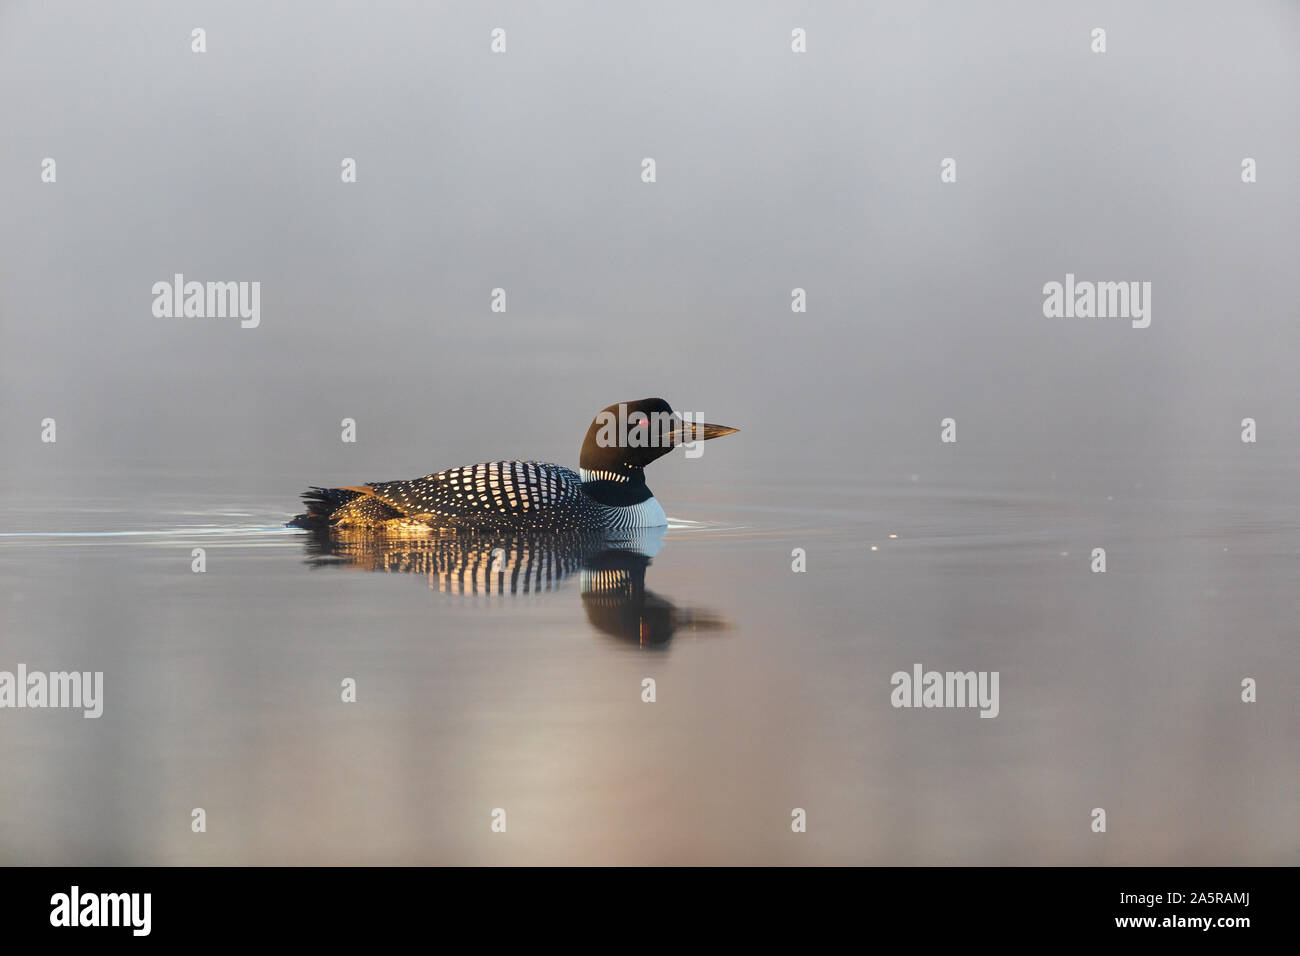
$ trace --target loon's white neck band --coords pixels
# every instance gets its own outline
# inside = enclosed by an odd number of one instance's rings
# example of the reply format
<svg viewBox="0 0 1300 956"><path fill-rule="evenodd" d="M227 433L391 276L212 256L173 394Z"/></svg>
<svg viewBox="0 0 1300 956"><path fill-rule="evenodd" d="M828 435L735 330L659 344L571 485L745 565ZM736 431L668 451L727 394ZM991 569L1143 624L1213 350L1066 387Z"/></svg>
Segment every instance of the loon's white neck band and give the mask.
<svg viewBox="0 0 1300 956"><path fill-rule="evenodd" d="M600 470L589 470L584 468L580 468L580 477L583 482L597 481L600 480L624 483L629 480L628 476L612 472Z"/></svg>

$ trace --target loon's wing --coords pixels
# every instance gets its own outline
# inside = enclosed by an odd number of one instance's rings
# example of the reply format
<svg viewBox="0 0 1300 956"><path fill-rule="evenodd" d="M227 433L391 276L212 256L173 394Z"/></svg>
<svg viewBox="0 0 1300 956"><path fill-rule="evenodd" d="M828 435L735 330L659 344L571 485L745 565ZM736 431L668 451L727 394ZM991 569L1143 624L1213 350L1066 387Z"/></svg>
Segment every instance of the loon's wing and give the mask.
<svg viewBox="0 0 1300 956"><path fill-rule="evenodd" d="M545 510L572 502L580 495L581 479L574 471L559 465L528 461L495 461L451 469L417 479L372 483L366 486L370 494L407 516L429 515L450 518L476 519L499 515L532 517Z"/></svg>

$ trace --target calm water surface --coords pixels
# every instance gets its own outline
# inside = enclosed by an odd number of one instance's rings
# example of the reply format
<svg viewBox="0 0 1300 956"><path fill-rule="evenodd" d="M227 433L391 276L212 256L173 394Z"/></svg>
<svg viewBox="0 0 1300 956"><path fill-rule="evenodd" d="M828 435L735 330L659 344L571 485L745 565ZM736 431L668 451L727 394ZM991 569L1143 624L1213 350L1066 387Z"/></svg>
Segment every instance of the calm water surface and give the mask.
<svg viewBox="0 0 1300 956"><path fill-rule="evenodd" d="M1300 17L1293 2L1115 4L1106 56L1089 50L1090 23L1059 4L809 4L807 54L790 52L791 19L775 4L512 4L509 56L490 55L483 17L469 4L224 3L204 10L211 51L196 57L171 1L57 4L4 0L0 19L0 668L103 670L107 700L101 720L66 711L0 710L0 863L1298 863L1300 440L1296 283ZM486 548L325 546L282 526L303 487L405 478L500 457L575 464L591 416L612 403L653 395L742 432L653 465L647 478L674 523L660 539L605 549L509 545L497 581ZM889 678L916 665L939 671L998 671L1000 711L894 709ZM185 279L261 283L259 324L153 315L154 283ZM1150 321L1046 318L1042 288L1065 279L1151 282ZM960 160L959 182L938 181L943 158ZM960 443L940 443L940 422L959 420ZM1241 182L1241 158L1258 160L1258 182ZM807 810L807 833L791 833L791 809ZM492 809L507 810L507 833L490 832ZM1240 701L1243 679L1258 680L1258 702ZM1096 547L1107 549L1106 574L1088 570ZM190 832L193 808L207 811L207 833Z"/></svg>
<svg viewBox="0 0 1300 956"><path fill-rule="evenodd" d="M1300 535L1287 490L1257 467L1207 466L1187 485L1027 474L1014 485L903 474L878 480L791 481L674 489L670 528L609 549L548 551L544 543L466 545L327 543L283 527L302 477L283 476L284 497L227 497L195 476L140 476L70 507L63 488L7 496L0 547L0 668L104 670L106 706L99 721L71 711L7 711L0 726L0 862L9 863L1151 863L1296 862L1294 598ZM1000 716L981 720L974 710L894 710L889 676L916 663L939 670L999 670ZM1241 677L1260 680L1260 704L1239 702ZM1110 832L1091 834L1089 811L1106 807ZM1090 573L1090 549L1107 547L1108 573ZM793 807L808 811L808 833L790 832ZM207 833L189 831L193 807L207 810ZM791 573L792 549L806 549L808 572ZM507 810L507 834L491 833L490 813ZM340 681L356 680L357 703L341 703ZM207 572L191 572L193 547L206 548ZM656 680L657 702L642 702L642 679ZM1222 485L1252 494L1206 495Z"/></svg>

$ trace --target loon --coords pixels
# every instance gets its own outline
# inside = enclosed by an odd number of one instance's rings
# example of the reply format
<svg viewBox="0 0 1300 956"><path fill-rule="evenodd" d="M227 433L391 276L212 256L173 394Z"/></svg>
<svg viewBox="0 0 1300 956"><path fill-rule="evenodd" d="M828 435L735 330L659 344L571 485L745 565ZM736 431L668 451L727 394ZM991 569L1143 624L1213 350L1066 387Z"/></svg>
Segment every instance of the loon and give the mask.
<svg viewBox="0 0 1300 956"><path fill-rule="evenodd" d="M433 529L480 532L529 531L549 533L666 526L666 514L645 484L644 467L678 446L735 433L739 428L685 421L660 397L608 405L592 421L582 445L578 472L556 464L533 461L493 461L446 470L420 478L332 488L313 487L302 495L307 511L287 523L292 527L321 530L400 532Z"/></svg>

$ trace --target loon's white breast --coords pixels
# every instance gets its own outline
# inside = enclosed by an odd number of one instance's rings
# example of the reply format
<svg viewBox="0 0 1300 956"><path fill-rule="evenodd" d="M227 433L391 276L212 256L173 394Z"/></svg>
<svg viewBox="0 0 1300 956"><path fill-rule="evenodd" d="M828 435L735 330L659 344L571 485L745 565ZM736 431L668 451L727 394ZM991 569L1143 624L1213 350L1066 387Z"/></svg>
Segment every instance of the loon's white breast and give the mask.
<svg viewBox="0 0 1300 956"><path fill-rule="evenodd" d="M615 528L642 528L663 527L667 525L666 514L657 499L652 496L647 500L635 505L624 506L616 509L617 513Z"/></svg>

